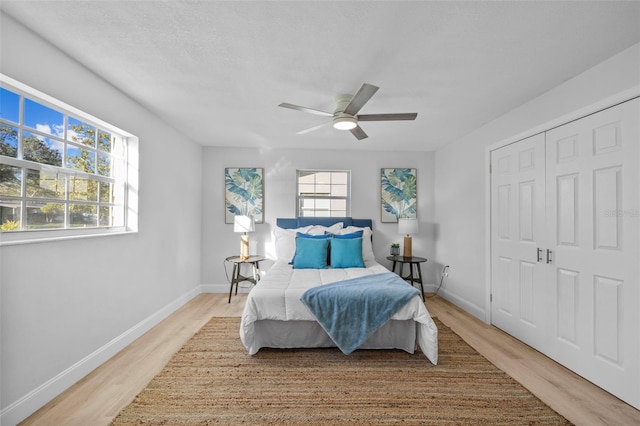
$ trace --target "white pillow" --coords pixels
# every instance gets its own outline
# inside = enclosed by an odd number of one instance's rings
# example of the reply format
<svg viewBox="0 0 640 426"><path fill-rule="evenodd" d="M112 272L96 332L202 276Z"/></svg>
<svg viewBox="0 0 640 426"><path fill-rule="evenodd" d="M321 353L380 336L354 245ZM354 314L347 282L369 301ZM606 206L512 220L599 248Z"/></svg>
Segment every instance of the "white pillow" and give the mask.
<svg viewBox="0 0 640 426"><path fill-rule="evenodd" d="M312 225L309 230L304 233L312 235L324 235L326 232L334 234L338 232L343 229L344 223L342 222L338 222L328 227L321 225Z"/></svg>
<svg viewBox="0 0 640 426"><path fill-rule="evenodd" d="M284 259L288 262L292 259L295 253L295 241L296 233L299 232L307 233L311 226L304 227L293 229L286 229L278 227L274 228L275 244L275 248L276 260Z"/></svg>
<svg viewBox="0 0 640 426"><path fill-rule="evenodd" d="M353 226L349 226L333 233L340 235L353 233L359 231L363 231L362 244L362 252L364 262L371 261L375 261L375 257L372 246L372 232L371 228L367 227L362 228Z"/></svg>
<svg viewBox="0 0 640 426"><path fill-rule="evenodd" d="M297 232L300 232L313 235L322 235L326 232L335 233L339 232L343 228L344 224L343 222L339 222L329 227L318 225L313 225L292 229L286 229L278 227L274 228L275 244L275 252L277 260L284 259L288 262L293 258L296 249L295 240Z"/></svg>

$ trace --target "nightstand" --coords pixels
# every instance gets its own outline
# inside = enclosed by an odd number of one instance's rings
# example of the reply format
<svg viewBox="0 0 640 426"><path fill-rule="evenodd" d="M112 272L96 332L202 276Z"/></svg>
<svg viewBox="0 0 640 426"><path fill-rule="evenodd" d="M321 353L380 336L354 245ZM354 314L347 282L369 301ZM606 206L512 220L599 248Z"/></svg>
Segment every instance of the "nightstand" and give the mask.
<svg viewBox="0 0 640 426"><path fill-rule="evenodd" d="M422 276L420 264L428 261L426 258L414 256L403 256L397 255L395 256L387 256L386 259L392 261L392 270L395 274L396 265L399 264L399 268L398 275L403 279L410 282L412 286L416 283L420 283L422 300L425 300ZM402 277L403 268L405 264L409 264L409 275ZM414 269L415 267L416 274L414 274Z"/></svg>
<svg viewBox="0 0 640 426"><path fill-rule="evenodd" d="M240 282L247 281L257 285L259 278L259 262L267 259L263 256L258 255L254 255L244 259L239 256L231 256L226 258L225 261L233 263L233 270L230 285L230 289L228 303L230 303L234 285L235 287L235 293L237 296L238 289L238 285ZM240 269L243 264L251 265L252 269L252 277L244 276L240 274Z"/></svg>

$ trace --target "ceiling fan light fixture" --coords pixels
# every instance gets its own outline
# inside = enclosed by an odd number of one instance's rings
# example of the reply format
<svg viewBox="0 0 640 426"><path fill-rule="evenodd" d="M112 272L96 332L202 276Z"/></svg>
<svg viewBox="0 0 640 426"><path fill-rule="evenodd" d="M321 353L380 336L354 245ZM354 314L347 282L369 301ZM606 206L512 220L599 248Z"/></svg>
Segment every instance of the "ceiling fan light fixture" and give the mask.
<svg viewBox="0 0 640 426"><path fill-rule="evenodd" d="M335 129L342 130L349 130L353 129L358 126L357 125L357 120L353 117L338 117L333 120L333 126Z"/></svg>
<svg viewBox="0 0 640 426"><path fill-rule="evenodd" d="M335 129L342 130L349 130L356 139L361 140L368 137L362 128L358 126L358 121L384 121L407 120L415 120L418 113L398 113L366 114L362 115L358 113L362 108L376 92L380 88L365 82L360 88L355 95L347 94L340 94L335 97L336 106L333 113L287 103L282 103L278 106L323 116L333 117L333 121L328 121L323 124L296 133L299 134L305 134L327 125L332 124Z"/></svg>

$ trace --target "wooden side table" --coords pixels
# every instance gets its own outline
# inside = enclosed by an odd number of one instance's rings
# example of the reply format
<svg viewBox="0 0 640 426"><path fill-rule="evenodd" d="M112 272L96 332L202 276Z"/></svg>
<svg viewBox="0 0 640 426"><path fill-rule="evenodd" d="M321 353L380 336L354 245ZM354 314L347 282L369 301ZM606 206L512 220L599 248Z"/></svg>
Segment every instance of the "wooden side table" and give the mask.
<svg viewBox="0 0 640 426"><path fill-rule="evenodd" d="M247 281L257 285L259 278L259 262L266 259L264 256L254 255L244 259L239 256L231 256L226 258L225 261L233 263L233 270L231 279L228 303L230 303L234 285L235 287L235 293L237 296L238 289L238 285L240 282ZM241 275L240 272L242 264L248 264L252 266L253 277L249 277Z"/></svg>
<svg viewBox="0 0 640 426"><path fill-rule="evenodd" d="M422 276L420 264L429 261L426 258L414 256L404 256L396 255L394 256L387 256L386 259L392 261L392 272L395 273L396 265L399 264L399 268L398 275L403 279L410 282L412 286L416 283L420 283L422 300L425 300ZM405 264L409 264L409 275L402 277L403 268ZM414 276L414 266L417 273Z"/></svg>

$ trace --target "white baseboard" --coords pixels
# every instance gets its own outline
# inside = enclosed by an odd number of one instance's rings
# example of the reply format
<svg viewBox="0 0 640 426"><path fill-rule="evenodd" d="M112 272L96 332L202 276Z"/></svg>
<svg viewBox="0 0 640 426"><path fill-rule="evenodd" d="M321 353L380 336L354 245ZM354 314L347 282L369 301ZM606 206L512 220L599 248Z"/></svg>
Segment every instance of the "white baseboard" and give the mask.
<svg viewBox="0 0 640 426"><path fill-rule="evenodd" d="M445 289L441 288L438 294L440 296L484 322L486 321L485 309L479 306L474 304L463 298Z"/></svg>
<svg viewBox="0 0 640 426"><path fill-rule="evenodd" d="M424 289L425 293L431 293L435 292L438 286L436 285L438 284L433 284L425 283L424 285ZM419 285L416 285L416 289L417 287Z"/></svg>
<svg viewBox="0 0 640 426"><path fill-rule="evenodd" d="M92 353L36 388L8 406L0 412L0 425L11 426L15 425L26 418L112 357L200 293L201 287L197 287L176 299Z"/></svg>
<svg viewBox="0 0 640 426"><path fill-rule="evenodd" d="M484 309L449 291L443 288L438 289L438 284L424 284L424 289L425 293L435 293L436 291L439 296L447 300L457 306L473 315L483 321L485 321L485 311Z"/></svg>

